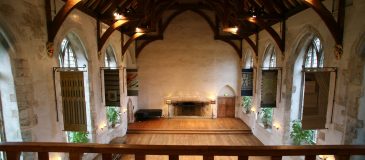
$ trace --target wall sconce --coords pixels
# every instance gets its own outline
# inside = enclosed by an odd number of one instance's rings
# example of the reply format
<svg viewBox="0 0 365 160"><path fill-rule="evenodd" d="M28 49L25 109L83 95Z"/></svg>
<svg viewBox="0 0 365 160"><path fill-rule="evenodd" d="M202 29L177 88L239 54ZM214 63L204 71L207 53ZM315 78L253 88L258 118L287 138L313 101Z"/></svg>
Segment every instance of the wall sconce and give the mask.
<svg viewBox="0 0 365 160"><path fill-rule="evenodd" d="M280 127L280 125L278 123L274 123L273 126L275 128L278 130Z"/></svg>
<svg viewBox="0 0 365 160"><path fill-rule="evenodd" d="M168 99L168 100L165 101L165 103L169 105L172 104L172 101Z"/></svg>
<svg viewBox="0 0 365 160"><path fill-rule="evenodd" d="M212 100L211 99L210 104L216 104L216 100Z"/></svg>
<svg viewBox="0 0 365 160"><path fill-rule="evenodd" d="M127 112L127 108L125 107L123 107L122 110L123 113L126 113Z"/></svg>
<svg viewBox="0 0 365 160"><path fill-rule="evenodd" d="M250 110L254 113L255 111L256 113L256 110L253 106Z"/></svg>

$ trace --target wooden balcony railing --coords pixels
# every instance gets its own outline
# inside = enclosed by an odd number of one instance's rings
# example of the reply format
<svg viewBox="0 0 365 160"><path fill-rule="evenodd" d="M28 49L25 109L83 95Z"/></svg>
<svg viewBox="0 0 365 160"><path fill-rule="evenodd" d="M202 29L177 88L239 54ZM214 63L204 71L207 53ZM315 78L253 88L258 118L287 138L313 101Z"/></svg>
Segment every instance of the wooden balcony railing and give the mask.
<svg viewBox="0 0 365 160"><path fill-rule="evenodd" d="M135 155L135 160L145 160L147 155L168 155L170 160L178 160L180 155L195 155L202 156L204 160L214 160L214 156L237 156L239 160L247 160L251 156L270 156L272 160L281 160L283 156L305 156L305 160L315 160L317 155L334 155L337 160L349 160L352 155L365 155L365 145L321 145L299 146L201 146L165 145L129 145L107 144L82 144L60 143L49 143L31 142L27 143L15 142L10 142L6 143L0 143L0 150L6 153L7 160L19 160L20 154L22 152L34 152L38 153L38 160L49 160L49 152L62 152L69 153L70 160L80 160L84 153L100 153L103 160L112 160L112 154L130 154Z"/></svg>

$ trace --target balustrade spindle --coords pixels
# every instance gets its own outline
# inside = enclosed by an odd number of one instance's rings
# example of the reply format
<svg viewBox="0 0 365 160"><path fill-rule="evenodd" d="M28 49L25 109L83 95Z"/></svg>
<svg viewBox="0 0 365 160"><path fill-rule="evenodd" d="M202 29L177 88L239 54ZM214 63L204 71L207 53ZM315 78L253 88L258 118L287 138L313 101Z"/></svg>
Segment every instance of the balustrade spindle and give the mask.
<svg viewBox="0 0 365 160"><path fill-rule="evenodd" d="M338 160L350 160L350 155L335 155L335 159Z"/></svg>
<svg viewBox="0 0 365 160"><path fill-rule="evenodd" d="M7 160L19 160L20 158L20 153L22 152L8 151L6 153Z"/></svg>
<svg viewBox="0 0 365 160"><path fill-rule="evenodd" d="M169 160L179 160L179 155L169 155Z"/></svg>
<svg viewBox="0 0 365 160"><path fill-rule="evenodd" d="M271 160L282 160L282 156L271 156Z"/></svg>
<svg viewBox="0 0 365 160"><path fill-rule="evenodd" d="M316 160L316 155L306 155L305 158L305 160Z"/></svg>
<svg viewBox="0 0 365 160"><path fill-rule="evenodd" d="M69 159L72 160L81 160L83 155L83 153L76 152L73 152L69 153Z"/></svg>
<svg viewBox="0 0 365 160"><path fill-rule="evenodd" d="M38 160L49 160L49 153L47 152L38 152Z"/></svg>
<svg viewBox="0 0 365 160"><path fill-rule="evenodd" d="M247 156L238 156L238 160L248 160L249 157Z"/></svg>
<svg viewBox="0 0 365 160"><path fill-rule="evenodd" d="M214 155L203 155L203 160L214 160Z"/></svg>
<svg viewBox="0 0 365 160"><path fill-rule="evenodd" d="M102 160L112 160L112 154L108 154L104 153L103 155L102 153Z"/></svg>
<svg viewBox="0 0 365 160"><path fill-rule="evenodd" d="M146 155L140 155L136 154L135 156L135 160L145 160L146 159Z"/></svg>

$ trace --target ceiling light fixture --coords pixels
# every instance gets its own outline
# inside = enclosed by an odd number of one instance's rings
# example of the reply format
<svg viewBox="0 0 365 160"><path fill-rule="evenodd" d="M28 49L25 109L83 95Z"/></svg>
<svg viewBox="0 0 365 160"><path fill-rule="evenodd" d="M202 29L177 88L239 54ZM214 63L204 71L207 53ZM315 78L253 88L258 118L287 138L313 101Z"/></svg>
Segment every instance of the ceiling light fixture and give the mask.
<svg viewBox="0 0 365 160"><path fill-rule="evenodd" d="M138 33L144 33L146 31L144 29L137 27L136 26L135 32Z"/></svg>
<svg viewBox="0 0 365 160"><path fill-rule="evenodd" d="M120 13L116 11L115 13L114 11L114 19L117 20L123 20L127 18Z"/></svg>
<svg viewBox="0 0 365 160"><path fill-rule="evenodd" d="M250 7L248 11L248 15L253 18L255 18L259 16L262 16L264 14L264 10L263 6L259 8Z"/></svg>
<svg viewBox="0 0 365 160"><path fill-rule="evenodd" d="M237 34L239 29L237 26L233 26L235 27L224 28L223 31L225 32L229 32L233 34Z"/></svg>

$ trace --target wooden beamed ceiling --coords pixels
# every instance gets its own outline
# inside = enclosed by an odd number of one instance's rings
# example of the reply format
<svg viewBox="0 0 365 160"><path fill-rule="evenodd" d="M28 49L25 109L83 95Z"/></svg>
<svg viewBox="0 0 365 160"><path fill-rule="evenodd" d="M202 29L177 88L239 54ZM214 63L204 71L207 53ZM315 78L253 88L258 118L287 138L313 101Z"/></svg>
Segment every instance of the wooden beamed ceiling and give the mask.
<svg viewBox="0 0 365 160"><path fill-rule="evenodd" d="M213 30L215 39L224 41L233 46L241 58L242 50L242 40L246 40L257 54L258 37L257 33L262 30L266 30L271 36L283 53L285 48L285 29L281 29L278 33L271 26L280 22L282 28L285 28L285 20L289 17L311 6L319 15L326 24L338 45L342 45L342 41L344 9L344 0L339 1L339 12L338 17L334 18L322 3L321 0L62 0L66 3L52 21L50 14L51 0L45 0L46 4L48 36L48 41L52 42L58 30L72 9L76 8L98 20L98 23L104 23L111 26L104 35L98 35L98 47L99 53L106 41L113 31L118 30L123 33L129 35L131 38L126 45L122 46L124 53L129 44L134 40L136 41L136 49L137 55L146 45L155 40L163 39L163 33L166 28L174 17L185 11L190 10L200 15L206 20ZM128 22L114 20L114 12L118 12L125 16ZM135 37L135 27L143 28L146 33L142 36ZM223 32L223 28L237 27L238 31L235 34ZM252 35L256 35L255 41L248 37ZM254 14L257 18L252 18Z"/></svg>

